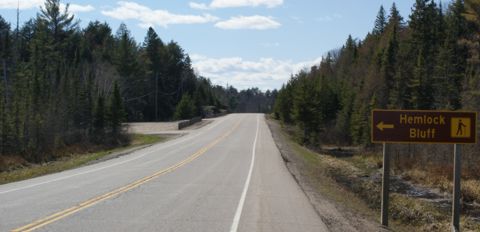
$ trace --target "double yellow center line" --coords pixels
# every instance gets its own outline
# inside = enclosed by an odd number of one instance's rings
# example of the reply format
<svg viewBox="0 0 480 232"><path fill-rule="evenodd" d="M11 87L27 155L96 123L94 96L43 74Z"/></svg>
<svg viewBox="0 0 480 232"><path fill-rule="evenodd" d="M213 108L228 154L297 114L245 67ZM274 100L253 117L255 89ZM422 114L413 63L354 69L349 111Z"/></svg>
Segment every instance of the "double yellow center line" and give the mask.
<svg viewBox="0 0 480 232"><path fill-rule="evenodd" d="M41 219L35 221L29 224L16 229L12 230L12 232L26 232L35 230L45 226L75 213L82 210L90 207L98 203L114 197L121 194L138 187L160 176L173 171L191 162L208 151L210 149L216 145L231 134L240 124L240 120L236 125L224 134L219 137L212 142L203 147L190 156L176 164L167 168L154 173L154 174L148 176L133 182L127 185L114 190L97 197L88 200L70 208L64 210Z"/></svg>

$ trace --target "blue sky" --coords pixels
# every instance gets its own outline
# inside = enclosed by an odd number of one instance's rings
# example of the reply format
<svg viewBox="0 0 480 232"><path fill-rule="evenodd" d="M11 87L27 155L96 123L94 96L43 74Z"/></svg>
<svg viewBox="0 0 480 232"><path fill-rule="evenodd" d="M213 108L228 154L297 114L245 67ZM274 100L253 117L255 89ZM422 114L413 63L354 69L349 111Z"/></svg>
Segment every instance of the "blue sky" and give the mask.
<svg viewBox="0 0 480 232"><path fill-rule="evenodd" d="M115 33L121 21L125 23L138 43L143 42L148 26L152 26L164 42L172 40L177 41L192 58L194 68L199 74L211 79L213 83L223 85L229 84L241 89L255 86L264 90L278 88L287 81L291 74L320 62L322 56L330 50L341 47L350 33L355 38L362 39L371 30L380 5L384 6L387 12L394 1L388 0L219 0L151 0L147 1L131 0L122 1L112 0L97 1L89 0L63 0L62 3L70 3L72 11L83 27L93 20L107 21ZM20 0L20 21L23 22L35 16L43 0ZM0 15L15 25L17 0L0 0ZM396 5L404 19L407 19L415 0L397 0Z"/></svg>

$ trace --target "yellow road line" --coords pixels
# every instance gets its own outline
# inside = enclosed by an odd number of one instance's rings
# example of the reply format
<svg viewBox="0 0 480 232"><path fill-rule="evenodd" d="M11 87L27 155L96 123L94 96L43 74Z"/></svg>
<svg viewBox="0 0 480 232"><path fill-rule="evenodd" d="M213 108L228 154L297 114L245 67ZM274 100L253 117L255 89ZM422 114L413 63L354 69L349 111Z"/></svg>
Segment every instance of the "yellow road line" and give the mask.
<svg viewBox="0 0 480 232"><path fill-rule="evenodd" d="M114 190L97 197L95 197L70 208L64 210L51 215L41 219L35 221L29 224L16 229L12 230L12 232L27 232L35 230L59 220L75 213L82 210L92 206L102 201L106 200L133 189L138 187L146 183L151 180L156 178L162 175L173 171L191 162L206 152L228 136L240 125L239 121L234 127L221 136L219 137L209 144L203 147L190 156L176 164L165 169L159 171L151 175L138 180L131 183L127 185Z"/></svg>

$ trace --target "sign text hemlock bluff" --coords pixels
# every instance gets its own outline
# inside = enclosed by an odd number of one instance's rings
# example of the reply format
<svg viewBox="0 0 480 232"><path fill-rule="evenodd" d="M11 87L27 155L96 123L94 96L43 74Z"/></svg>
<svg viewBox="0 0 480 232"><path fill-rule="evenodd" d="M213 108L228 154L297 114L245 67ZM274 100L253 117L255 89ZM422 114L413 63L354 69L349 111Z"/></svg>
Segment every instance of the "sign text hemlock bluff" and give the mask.
<svg viewBox="0 0 480 232"><path fill-rule="evenodd" d="M405 143L448 143L457 144L476 143L476 123L477 117L475 112L445 111L429 111L407 110L372 110L372 142Z"/></svg>
<svg viewBox="0 0 480 232"><path fill-rule="evenodd" d="M373 143L383 143L383 154L381 206L381 224L388 227L389 184L390 156L391 151L388 144L393 143L445 143L454 144L454 168L452 210L452 231L459 231L460 227L460 203L461 149L459 144L471 144L476 143L476 126L477 112L444 111L408 110L392 110L376 109L372 110L371 121L371 138Z"/></svg>

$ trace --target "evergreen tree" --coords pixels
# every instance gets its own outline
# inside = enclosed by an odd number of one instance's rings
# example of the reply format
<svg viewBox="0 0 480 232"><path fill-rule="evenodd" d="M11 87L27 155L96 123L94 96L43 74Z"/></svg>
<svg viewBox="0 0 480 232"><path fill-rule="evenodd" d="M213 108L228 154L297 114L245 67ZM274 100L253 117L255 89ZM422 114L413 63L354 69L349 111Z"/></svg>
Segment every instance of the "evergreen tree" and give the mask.
<svg viewBox="0 0 480 232"><path fill-rule="evenodd" d="M351 62L353 62L357 57L357 46L355 41L350 34L349 37L348 37L345 45L345 49L347 54L347 56L351 56Z"/></svg>
<svg viewBox="0 0 480 232"><path fill-rule="evenodd" d="M105 115L106 117L105 108L105 104L103 95L100 95L97 99L97 101L93 121L94 119L93 127L94 125L94 132L96 136L97 142L101 142L99 140L103 139L105 134L105 128L106 120Z"/></svg>
<svg viewBox="0 0 480 232"><path fill-rule="evenodd" d="M400 14L397 8L395 3L393 3L390 9L390 11L388 19L387 27L393 28L395 26L397 30L401 29L403 26L403 18Z"/></svg>
<svg viewBox="0 0 480 232"><path fill-rule="evenodd" d="M130 36L130 32L125 24L121 23L117 31L116 38L116 63L118 72L120 76L124 78L124 81L128 81L135 72L137 67L136 52L137 48L134 39Z"/></svg>
<svg viewBox="0 0 480 232"><path fill-rule="evenodd" d="M105 61L112 62L114 54L115 49L114 39L112 35L112 30L107 23L101 23L98 21L90 22L84 30L84 49L82 53L82 58L90 62L96 63L98 62Z"/></svg>
<svg viewBox="0 0 480 232"><path fill-rule="evenodd" d="M120 133L121 128L121 124L124 120L124 109L122 99L119 88L117 82L114 83L114 88L113 93L110 100L109 121L109 123L111 130L112 134L114 137L118 137Z"/></svg>
<svg viewBox="0 0 480 232"><path fill-rule="evenodd" d="M351 141L351 136L350 132L352 125L351 126L352 118L352 113L354 108L355 94L349 89L343 88L339 94L341 95L340 102L341 108L338 113L336 122L335 127L336 136L339 140L343 142L350 143Z"/></svg>
<svg viewBox="0 0 480 232"><path fill-rule="evenodd" d="M319 129L318 127L320 126L318 122L322 120L321 115L318 108L319 102L318 92L315 90L318 85L315 80L311 80L309 76L304 72L300 72L297 76L297 82L295 87L293 91L293 110L292 114L295 121L296 121L303 133L301 136L302 143L307 143L309 138L313 134Z"/></svg>
<svg viewBox="0 0 480 232"><path fill-rule="evenodd" d="M188 119L192 118L195 114L195 106L191 98L188 94L184 94L186 95L183 95L181 100L177 105L175 113L174 118L178 120L183 119Z"/></svg>
<svg viewBox="0 0 480 232"><path fill-rule="evenodd" d="M464 5L462 0L456 0L450 7L447 13L446 20L446 35L445 40L440 50L436 70L437 77L436 80L437 85L436 86L438 94L437 99L438 108L461 109L461 97L463 77L465 76L468 52L467 47L458 41L467 37L467 26L466 21L462 14L465 10Z"/></svg>
<svg viewBox="0 0 480 232"><path fill-rule="evenodd" d="M67 3L64 8L59 0L47 0L35 18L29 20L16 30L12 31L9 24L0 15L0 155L8 154L21 156L29 161L40 162L52 159L57 150L75 144L84 144L90 141L98 143L110 143L106 136L116 139L123 138L120 124L128 117L129 120L156 120L154 107L158 105L158 119L169 120L173 118L175 106L185 94L199 93L194 101L199 103L197 109L185 115L200 115L201 105L214 105L224 110L228 104L227 100L221 100L218 96L227 95L227 89L214 85L207 79L195 74L189 57L178 44L172 41L166 47L153 29L149 29L144 44L138 46L123 23L114 37L108 23L90 22L86 28L81 31ZM233 108L240 93L228 89ZM260 100L255 107L261 110L267 109ZM159 96L155 105L154 96ZM158 90L153 94L156 85Z"/></svg>
<svg viewBox="0 0 480 232"><path fill-rule="evenodd" d="M385 29L387 23L386 14L384 9L383 6L381 6L377 15L375 22L374 28L372 33L375 35L379 35L383 33Z"/></svg>
<svg viewBox="0 0 480 232"><path fill-rule="evenodd" d="M410 81L409 87L412 94L410 101L412 106L418 109L432 109L434 106L434 100L433 73L435 65L435 58L438 53L438 45L442 39L440 34L439 11L435 3L430 0L417 0L410 18L411 38L410 38L412 58L416 60L414 67L413 75Z"/></svg>
<svg viewBox="0 0 480 232"><path fill-rule="evenodd" d="M446 108L452 109L471 108L476 109L480 104L479 90L480 50L478 44L480 23L476 0L467 0L464 8L463 0L458 0L451 4L445 14L441 6L430 0L417 0L414 6L408 23L404 23L395 5L391 7L387 23L382 9L377 16L376 25L372 33L367 35L364 40L353 40L350 35L342 49L332 51L318 66L313 66L309 72L302 71L292 77L287 84L282 87L277 95L274 109L275 117L285 122L293 123L301 129L302 142L314 142L319 133L327 132L324 139L335 137L332 142L362 144L368 146L370 142L370 111L374 108L408 108L423 109ZM326 113L335 112L333 116Z"/></svg>
<svg viewBox="0 0 480 232"><path fill-rule="evenodd" d="M145 109L148 107L148 102L146 102L146 96L153 96L152 89L153 85L151 81L149 83L148 79L152 76L147 77L143 71L139 62L139 52L135 40L131 37L130 32L125 24L122 23L117 30L115 38L115 48L114 61L116 69L115 70L119 76L118 82L121 87L120 89L125 99L128 114L130 120L152 120L151 116L152 114ZM107 87L112 87L110 83Z"/></svg>
<svg viewBox="0 0 480 232"><path fill-rule="evenodd" d="M152 96L154 97L150 99L150 108L154 110L151 115L150 118L158 122L159 116L159 107L161 106L158 101L159 101L159 92L162 91L162 86L160 84L159 79L162 77L164 70L162 59L164 47L163 43L154 30L150 27L147 33L144 44L147 55L148 61L150 80L150 86L149 91L153 92Z"/></svg>
<svg viewBox="0 0 480 232"><path fill-rule="evenodd" d="M480 92L478 91L480 88L480 18L480 0L465 0L465 9L464 16L468 22L469 30L469 34L465 40L463 41L468 48L469 56L468 55L467 65L468 65L465 77L464 86L464 90L462 94L462 104L464 108L469 109L478 110L480 107Z"/></svg>
<svg viewBox="0 0 480 232"><path fill-rule="evenodd" d="M69 4L66 5L64 11L60 11L60 0L45 0L45 6L40 8L40 13L39 18L47 23L47 27L52 34L55 41L59 42L67 35L65 34L73 31L77 25L77 24L73 22L74 16L69 14L68 10Z"/></svg>
<svg viewBox="0 0 480 232"><path fill-rule="evenodd" d="M399 47L397 29L396 25L393 25L385 52L383 54L380 74L381 74L384 84L383 95L384 99L382 99L388 103L386 104L384 103L379 106L384 107L388 105L393 106L398 100L398 96L399 95L395 96L395 92L399 93L398 92L398 84L395 83L397 56L398 51Z"/></svg>
<svg viewBox="0 0 480 232"><path fill-rule="evenodd" d="M286 85L282 86L277 96L274 107L274 111L277 116L277 118L282 120L283 122L290 123L293 121L291 116L292 114L292 91L292 85L291 81Z"/></svg>

